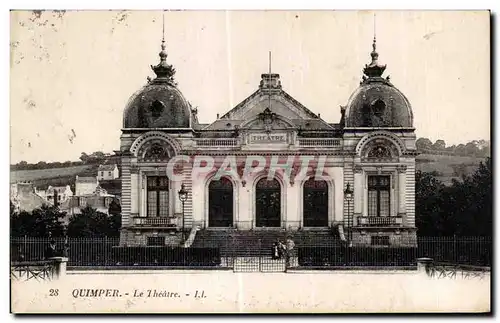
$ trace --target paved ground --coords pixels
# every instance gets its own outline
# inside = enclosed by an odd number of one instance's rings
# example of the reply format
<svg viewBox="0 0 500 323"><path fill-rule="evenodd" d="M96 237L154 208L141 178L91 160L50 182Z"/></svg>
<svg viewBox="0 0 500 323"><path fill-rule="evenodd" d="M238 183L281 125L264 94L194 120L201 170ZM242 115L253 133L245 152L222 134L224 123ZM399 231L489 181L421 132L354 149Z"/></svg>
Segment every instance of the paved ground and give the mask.
<svg viewBox="0 0 500 323"><path fill-rule="evenodd" d="M103 271L74 271L57 281L49 282L12 282L12 308L15 313L30 312L106 313L113 312L142 313L207 312L256 313L268 312L321 313L344 312L481 312L490 310L490 274L479 277L431 278L421 271L333 271L276 273L219 271L173 270L107 270ZM91 295L103 290L100 297ZM49 296L57 290L57 297ZM254 263L255 259L248 259L249 263Z"/></svg>

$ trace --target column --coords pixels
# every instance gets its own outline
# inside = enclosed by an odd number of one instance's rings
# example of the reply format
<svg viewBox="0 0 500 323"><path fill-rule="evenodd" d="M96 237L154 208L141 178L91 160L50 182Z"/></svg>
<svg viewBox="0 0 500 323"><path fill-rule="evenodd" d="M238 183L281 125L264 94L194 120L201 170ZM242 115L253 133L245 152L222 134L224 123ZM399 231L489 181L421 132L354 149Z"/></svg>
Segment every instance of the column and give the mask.
<svg viewBox="0 0 500 323"><path fill-rule="evenodd" d="M406 213L406 202L405 204L406 196L406 168L408 168L404 165L402 165L397 167L398 177L398 216L404 216Z"/></svg>
<svg viewBox="0 0 500 323"><path fill-rule="evenodd" d="M253 211L251 197L252 199L250 188L251 184L246 183L244 186L240 180L235 183L241 187L238 187L239 191L237 203L238 203L238 214L237 221L236 225L238 229L244 230L248 230L252 228L253 215Z"/></svg>
<svg viewBox="0 0 500 323"><path fill-rule="evenodd" d="M140 171L139 176L139 191L140 189L139 196L139 216L144 217L148 216L147 215L146 203L147 199L146 184L147 186L147 179L145 175L142 171Z"/></svg>
<svg viewBox="0 0 500 323"><path fill-rule="evenodd" d="M287 230L290 226L293 229L298 229L302 222L303 218L300 218L303 212L299 206L299 201L302 201L302 197L299 194L300 188L304 183L301 181L297 181L292 185L289 181L285 181L285 185L287 185L285 192L286 192L285 199L286 197L286 201L283 201L284 205L284 212L282 222L284 221L285 227Z"/></svg>
<svg viewBox="0 0 500 323"><path fill-rule="evenodd" d="M354 215L357 216L362 215L364 197L363 190L363 171L361 167L359 166L355 166L354 169L354 192L353 196L354 202Z"/></svg>
<svg viewBox="0 0 500 323"><path fill-rule="evenodd" d="M135 217L138 216L139 210L140 193L139 178L139 172L137 167L133 166L132 166L130 170L131 192L131 200L130 209L131 217Z"/></svg>

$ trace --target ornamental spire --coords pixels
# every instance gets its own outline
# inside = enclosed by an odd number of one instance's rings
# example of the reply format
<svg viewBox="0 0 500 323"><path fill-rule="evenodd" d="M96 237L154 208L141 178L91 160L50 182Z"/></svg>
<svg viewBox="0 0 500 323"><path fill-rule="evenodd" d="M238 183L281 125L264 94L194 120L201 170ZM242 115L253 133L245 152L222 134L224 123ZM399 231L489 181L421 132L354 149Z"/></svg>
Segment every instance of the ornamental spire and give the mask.
<svg viewBox="0 0 500 323"><path fill-rule="evenodd" d="M370 64L369 65L365 65L365 67L363 71L366 76L371 77L381 77L386 68L386 65L380 65L378 62L378 58L379 54L376 50L376 26L375 13L374 15L374 37L373 39L371 56L372 60Z"/></svg>
<svg viewBox="0 0 500 323"><path fill-rule="evenodd" d="M165 61L168 56L166 51L165 38L165 21L164 12L163 10L162 23L162 35L161 50L159 54L160 60L159 64L155 66L151 65L152 69L158 77L154 81L166 82L172 84L170 85L175 85L174 77L175 73L175 69Z"/></svg>

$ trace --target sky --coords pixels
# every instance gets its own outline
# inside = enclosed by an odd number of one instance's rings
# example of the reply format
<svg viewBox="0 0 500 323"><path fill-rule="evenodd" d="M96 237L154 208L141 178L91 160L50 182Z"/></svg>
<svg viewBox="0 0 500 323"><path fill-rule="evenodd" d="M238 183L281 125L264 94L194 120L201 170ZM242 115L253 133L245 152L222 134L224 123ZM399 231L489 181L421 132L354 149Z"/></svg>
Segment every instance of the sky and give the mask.
<svg viewBox="0 0 500 323"><path fill-rule="evenodd" d="M370 62L371 43L376 30L379 62L388 65L384 76L390 75L392 83L406 95L412 105L417 136L443 140L449 145L490 138L490 18L488 12L461 11L377 11L374 18L374 11L168 11L164 13L168 62L176 68L179 88L194 107L198 107L198 115L200 123L210 123L243 100L258 88L261 74L269 70L268 53L272 51L272 71L280 74L283 90L328 122L335 123L340 121L340 105L344 105L359 85L364 65ZM10 19L10 123L11 163L77 160L82 152L119 150L123 111L130 96L146 84L148 76L155 77L150 65L158 63L162 34L162 11L89 11L56 12L12 11Z"/></svg>

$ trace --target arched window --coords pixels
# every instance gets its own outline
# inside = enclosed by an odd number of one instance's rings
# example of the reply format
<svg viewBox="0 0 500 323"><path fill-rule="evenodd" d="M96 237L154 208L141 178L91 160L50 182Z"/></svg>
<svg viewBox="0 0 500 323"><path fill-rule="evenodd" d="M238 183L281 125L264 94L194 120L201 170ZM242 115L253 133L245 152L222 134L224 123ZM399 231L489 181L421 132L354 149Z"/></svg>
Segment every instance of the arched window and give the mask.
<svg viewBox="0 0 500 323"><path fill-rule="evenodd" d="M281 227L281 184L275 179L269 180L266 178L261 178L256 185L256 227Z"/></svg>
<svg viewBox="0 0 500 323"><path fill-rule="evenodd" d="M328 227L328 185L326 181L322 180L316 180L313 176L304 183L303 192L303 227Z"/></svg>
<svg viewBox="0 0 500 323"><path fill-rule="evenodd" d="M233 186L231 181L227 177L223 177L218 180L212 180L209 185L209 227L229 227L233 225Z"/></svg>

